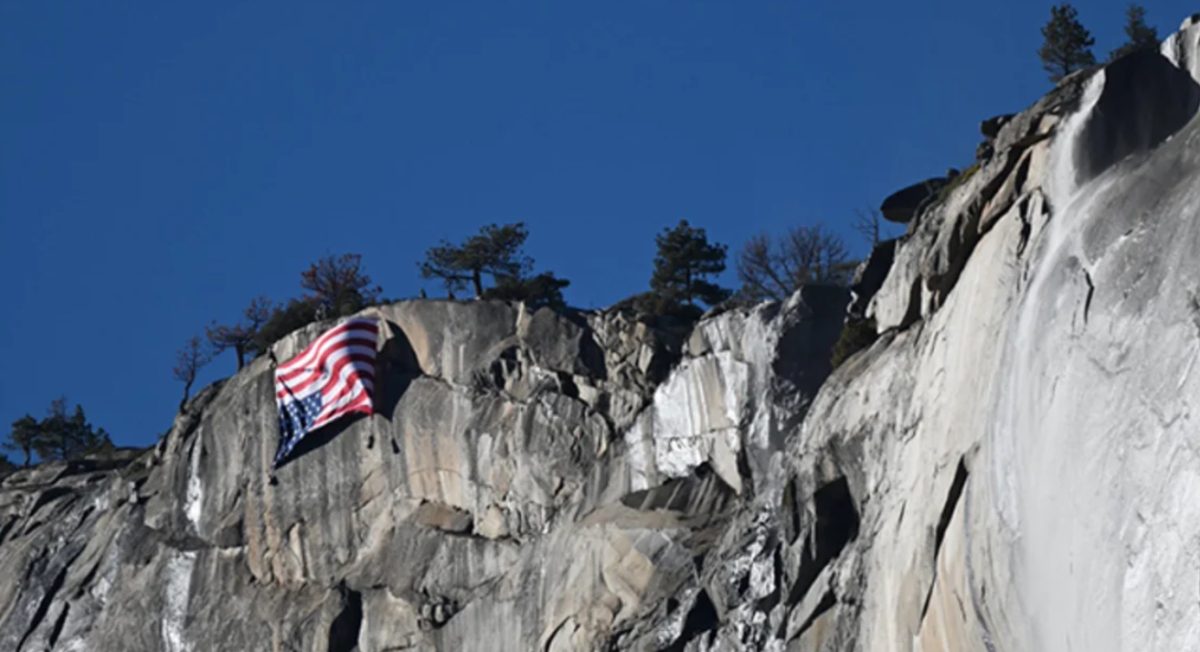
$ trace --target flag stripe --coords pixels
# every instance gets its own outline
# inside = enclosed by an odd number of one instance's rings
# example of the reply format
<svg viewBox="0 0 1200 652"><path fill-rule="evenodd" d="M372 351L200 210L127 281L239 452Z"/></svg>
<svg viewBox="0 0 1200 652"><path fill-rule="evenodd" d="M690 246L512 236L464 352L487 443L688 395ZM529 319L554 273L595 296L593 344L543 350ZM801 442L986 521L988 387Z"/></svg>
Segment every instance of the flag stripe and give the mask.
<svg viewBox="0 0 1200 652"><path fill-rule="evenodd" d="M378 328L374 323L355 320L334 328L322 335L307 346L301 353L280 365L276 373L287 374L295 368L308 365L333 342L347 334L354 336L362 335L374 341L377 336Z"/></svg>
<svg viewBox="0 0 1200 652"><path fill-rule="evenodd" d="M374 347L376 343L376 334L360 330L355 330L325 341L310 354L306 356L306 361L301 364L288 364L286 369L282 365L276 374L281 378L289 381L315 368L319 368L330 353L339 350L342 346L353 345Z"/></svg>
<svg viewBox="0 0 1200 652"><path fill-rule="evenodd" d="M292 384L296 379L302 378L325 365L330 355L334 354L348 346L360 348L367 348L374 350L376 346L375 335L355 333L356 336L335 338L326 344L325 348L321 350L320 356L313 359L310 363L300 366L295 366L286 371L280 370L277 375L278 379Z"/></svg>
<svg viewBox="0 0 1200 652"><path fill-rule="evenodd" d="M334 404L348 393L360 387L365 387L371 390L375 386L372 378L359 377L350 382L342 384L323 393L322 400L322 412L334 408Z"/></svg>
<svg viewBox="0 0 1200 652"><path fill-rule="evenodd" d="M323 374L314 382L295 390L290 387L277 388L276 397L281 400L288 397L298 400L305 398L315 392L323 393L327 395L338 386L344 383L351 374L358 374L374 379L373 360L366 356L359 355L345 357L340 360L336 367Z"/></svg>
<svg viewBox="0 0 1200 652"><path fill-rule="evenodd" d="M276 382L277 397L281 398L290 394L300 397L307 394L312 387L317 387L322 378L328 374L329 378L339 378L347 366L352 365L358 368L366 369L370 373L374 366L375 356L374 348L362 347L349 347L345 349L336 351L326 361L326 365L322 368L315 369L310 376L294 382Z"/></svg>
<svg viewBox="0 0 1200 652"><path fill-rule="evenodd" d="M368 381L374 384L374 375L372 371L358 367L347 367L342 373L338 380L329 382L322 391L323 397L323 402L327 402L334 397L339 396L343 388L353 386L359 382Z"/></svg>
<svg viewBox="0 0 1200 652"><path fill-rule="evenodd" d="M340 417L350 414L359 413L367 415L373 414L373 409L369 401L360 402L356 402L343 408L335 415L316 423L312 429L313 430L324 426Z"/></svg>
<svg viewBox="0 0 1200 652"><path fill-rule="evenodd" d="M322 412L317 415L317 422L321 423L331 415L357 402L362 398L364 393L372 389L372 384L364 381L363 383L345 387L339 394L331 398L329 405L323 408Z"/></svg>

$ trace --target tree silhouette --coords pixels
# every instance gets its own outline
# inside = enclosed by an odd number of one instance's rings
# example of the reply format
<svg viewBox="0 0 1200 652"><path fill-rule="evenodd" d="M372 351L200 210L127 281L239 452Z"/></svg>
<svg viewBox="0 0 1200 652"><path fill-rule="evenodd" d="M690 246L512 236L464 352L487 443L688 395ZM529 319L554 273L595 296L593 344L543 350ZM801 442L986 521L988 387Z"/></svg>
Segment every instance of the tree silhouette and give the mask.
<svg viewBox="0 0 1200 652"><path fill-rule="evenodd" d="M1051 81L1057 82L1074 71L1096 64L1096 60L1090 48L1094 45L1094 39L1078 19L1077 11L1072 5L1064 3L1051 8L1051 19L1041 30L1044 38L1043 44L1038 53L1043 63L1043 67L1050 76Z"/></svg>
<svg viewBox="0 0 1200 652"><path fill-rule="evenodd" d="M254 338L253 345L255 350L261 352L267 352L273 344L286 335L317 320L317 308L313 301L305 299L292 299L286 304L275 309L270 318L258 331Z"/></svg>
<svg viewBox="0 0 1200 652"><path fill-rule="evenodd" d="M545 307L560 309L567 307L561 290L571 283L555 276L550 272L544 272L533 277L523 278L500 277L495 286L484 291L482 298L512 301L522 301L532 308Z"/></svg>
<svg viewBox="0 0 1200 652"><path fill-rule="evenodd" d="M269 299L260 296L253 299L243 313L243 320L233 325L221 325L214 322L206 328L206 336L212 348L212 355L218 355L231 348L236 352L237 370L243 369L246 354L257 349L255 343L260 329L266 324L273 314L273 306Z"/></svg>
<svg viewBox="0 0 1200 652"><path fill-rule="evenodd" d="M532 260L523 254L522 249L529 232L523 222L503 225L490 224L482 228L479 233L456 245L443 240L441 244L429 249L419 267L421 276L426 279L439 278L451 294L470 285L478 299L484 294L483 278L485 274L493 277L493 281L497 283L502 279L523 279L532 265Z"/></svg>
<svg viewBox="0 0 1200 652"><path fill-rule="evenodd" d="M891 237L889 230L883 219L881 212L877 209L857 211L851 226L867 243L871 250L885 239Z"/></svg>
<svg viewBox="0 0 1200 652"><path fill-rule="evenodd" d="M33 440L33 449L42 461L77 459L81 456L112 447L111 440L103 428L96 429L88 422L82 406L77 404L73 412L68 416L66 397L60 397L52 401L45 418L37 424L37 433Z"/></svg>
<svg viewBox="0 0 1200 652"><path fill-rule="evenodd" d="M209 362L212 356L211 351L203 346L201 338L193 335L176 354L176 364L173 370L174 378L184 383L184 389L179 408L181 413L187 402L191 388L195 381L199 369Z"/></svg>
<svg viewBox="0 0 1200 652"><path fill-rule="evenodd" d="M782 301L805 284L822 283L844 284L847 280L848 251L842 238L819 225L795 227L790 229L777 241L764 234L750 238L738 254L736 265L739 279L742 283L741 294L753 301L768 299Z"/></svg>
<svg viewBox="0 0 1200 652"><path fill-rule="evenodd" d="M1126 10L1126 23L1124 30L1128 41L1120 47L1110 53L1110 60L1114 60L1129 53L1146 49L1156 49L1159 44L1159 37L1156 29L1146 24L1145 19L1146 9L1136 4L1130 4Z"/></svg>
<svg viewBox="0 0 1200 652"><path fill-rule="evenodd" d="M650 284L654 294L668 305L684 305L694 308L697 300L710 305L718 303L729 297L730 291L705 279L724 272L727 248L724 244L709 243L704 229L690 226L686 220L682 220L674 227L665 229L656 237L657 253L654 262L654 269Z"/></svg>
<svg viewBox="0 0 1200 652"><path fill-rule="evenodd" d="M24 458L21 467L29 467L31 460L31 456L35 449L40 432L39 422L30 415L26 415L13 422L8 441L3 444L3 449L21 453Z"/></svg>
<svg viewBox="0 0 1200 652"><path fill-rule="evenodd" d="M339 316L351 314L374 302L381 292L381 288L373 285L369 276L363 271L361 254L345 254L338 256L326 256L319 259L301 274L301 287L310 292L307 298L312 301L328 316Z"/></svg>

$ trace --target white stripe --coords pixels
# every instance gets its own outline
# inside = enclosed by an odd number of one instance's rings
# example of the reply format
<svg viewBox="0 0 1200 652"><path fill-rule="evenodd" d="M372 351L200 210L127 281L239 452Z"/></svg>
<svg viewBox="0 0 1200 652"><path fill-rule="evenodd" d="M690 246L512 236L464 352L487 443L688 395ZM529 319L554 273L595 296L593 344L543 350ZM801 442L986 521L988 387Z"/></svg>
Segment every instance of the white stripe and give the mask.
<svg viewBox="0 0 1200 652"><path fill-rule="evenodd" d="M330 413L340 409L360 397L365 393L373 389L373 384L365 379L361 383L357 384L351 392L337 401L327 406L323 406L321 411L317 416L318 419L327 418Z"/></svg>
<svg viewBox="0 0 1200 652"><path fill-rule="evenodd" d="M374 369L372 363L362 362L352 362L343 368L337 379L327 379L324 383L318 382L313 382L306 384L301 392L294 392L281 398L277 396L277 402L281 407L294 396L296 400L302 400L318 392L325 396L335 396L350 383L349 377L353 374L360 380L370 382L370 379L361 376L362 372L368 372L373 379Z"/></svg>
<svg viewBox="0 0 1200 652"><path fill-rule="evenodd" d="M318 382L309 382L299 391L294 390L283 397L276 396L277 403L281 408L290 402L303 400L315 393L331 396L335 396L349 383L348 379L351 374L360 374L364 371L369 372L372 378L374 377L373 363L355 361L346 365L342 370L337 380L329 379L324 383ZM372 382L369 378L358 376L363 382Z"/></svg>
<svg viewBox="0 0 1200 652"><path fill-rule="evenodd" d="M308 354L289 361L280 365L277 369L278 374L284 374L293 373L301 368L310 367L318 363L321 357L331 350L347 345L356 341L357 345L375 347L377 343L377 338L372 337L368 331L353 330L330 338Z"/></svg>
<svg viewBox="0 0 1200 652"><path fill-rule="evenodd" d="M356 400L361 397L364 392L370 388L370 382L363 378L363 382L358 386L349 394L337 402L324 407L314 422L313 429L314 429L330 421L330 414Z"/></svg>
<svg viewBox="0 0 1200 652"><path fill-rule="evenodd" d="M325 396L331 397L335 396L351 383L350 376L353 375L357 378L363 378L361 374L364 371L368 372L373 380L374 374L373 366L367 368L366 363L353 362L344 367L337 380L331 379L320 388L321 393Z"/></svg>
<svg viewBox="0 0 1200 652"><path fill-rule="evenodd" d="M378 342L378 325L374 320L362 319L356 319L331 327L330 331L349 325L350 327L338 334L330 335L328 331L310 344L307 352L300 355L279 365L276 373L285 373L300 365L307 364L319 358L321 353L328 348L329 342L337 342L354 337L364 337ZM372 332L365 327L375 326L375 332Z"/></svg>
<svg viewBox="0 0 1200 652"><path fill-rule="evenodd" d="M351 342L356 342L360 345L367 345L373 348L377 345L377 339L370 331L360 330L353 330L333 336L320 343L306 354L283 363L277 367L277 374L284 375L306 367L310 367L318 363L321 357L329 351L342 346L346 346Z"/></svg>
<svg viewBox="0 0 1200 652"><path fill-rule="evenodd" d="M277 392L289 389L293 392L298 394L309 389L309 385L317 383L320 379L320 374L314 380L310 377L319 370L313 367L307 367L301 375L286 384L280 380L280 375L277 371L275 386ZM373 361L377 354L375 348L362 344L358 345L347 346L340 350L332 352L326 362L325 368L320 371L334 368L338 360L354 354L360 354L370 356ZM348 366L360 363L355 362Z"/></svg>

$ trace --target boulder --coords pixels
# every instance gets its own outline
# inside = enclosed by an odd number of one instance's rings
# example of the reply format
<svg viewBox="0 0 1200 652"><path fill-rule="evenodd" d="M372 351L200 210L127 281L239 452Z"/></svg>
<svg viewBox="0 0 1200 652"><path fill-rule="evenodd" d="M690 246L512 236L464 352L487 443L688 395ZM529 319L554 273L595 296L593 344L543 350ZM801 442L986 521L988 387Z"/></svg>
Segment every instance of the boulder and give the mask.
<svg viewBox="0 0 1200 652"><path fill-rule="evenodd" d="M949 179L945 177L933 177L904 188L887 197L880 206L880 211L883 217L890 221L900 223L907 223L913 220L920 208L937 195L939 191L949 183Z"/></svg>

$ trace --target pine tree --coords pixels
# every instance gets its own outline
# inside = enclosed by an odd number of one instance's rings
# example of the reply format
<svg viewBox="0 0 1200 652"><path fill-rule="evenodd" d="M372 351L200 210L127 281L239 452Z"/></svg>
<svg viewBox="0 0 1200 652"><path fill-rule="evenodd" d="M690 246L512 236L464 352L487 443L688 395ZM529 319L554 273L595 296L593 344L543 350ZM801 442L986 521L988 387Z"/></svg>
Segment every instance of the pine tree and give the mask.
<svg viewBox="0 0 1200 652"><path fill-rule="evenodd" d="M39 433L34 445L34 449L40 459L44 461L51 460L63 460L68 459L71 448L70 444L66 408L67 403L65 397L58 397L52 401L47 411L47 416L39 423Z"/></svg>
<svg viewBox="0 0 1200 652"><path fill-rule="evenodd" d="M1094 39L1078 19L1077 11L1072 5L1066 3L1051 8L1051 19L1041 30L1044 37L1044 42L1038 53L1043 63L1043 67L1050 76L1051 81L1057 82L1074 71L1096 64L1096 60L1090 48L1094 45Z"/></svg>
<svg viewBox="0 0 1200 652"><path fill-rule="evenodd" d="M495 286L484 291L482 298L510 301L522 301L530 308L548 307L561 310L566 307L562 291L571 282L557 277L551 272L545 272L528 278L512 277L500 277Z"/></svg>
<svg viewBox="0 0 1200 652"><path fill-rule="evenodd" d="M33 445L33 449L41 460L70 460L111 447L112 443L104 429L94 429L87 419L82 407L77 404L73 412L68 416L66 397L60 397L52 401L46 417L37 426L38 433Z"/></svg>
<svg viewBox="0 0 1200 652"><path fill-rule="evenodd" d="M24 458L22 466L28 467L40 434L40 426L37 420L27 413L25 416L13 422L8 441L3 444L3 448L16 452L20 452Z"/></svg>
<svg viewBox="0 0 1200 652"><path fill-rule="evenodd" d="M532 266L532 259L524 255L522 249L529 232L523 223L500 225L493 224L483 227L478 234L470 237L457 246L445 241L438 246L429 249L424 260L419 265L421 276L428 279L435 278L441 279L450 293L464 289L469 283L477 298L484 296L484 275L490 275L497 284L503 279L523 279Z"/></svg>
<svg viewBox="0 0 1200 652"><path fill-rule="evenodd" d="M1126 24L1124 30L1128 41L1110 54L1110 60L1114 60L1132 52L1148 49L1156 49L1159 44L1159 37L1156 29L1146 24L1145 19L1146 9L1140 5L1132 4L1126 8Z"/></svg>
<svg viewBox="0 0 1200 652"><path fill-rule="evenodd" d="M676 227L666 229L656 237L657 248L651 285L654 295L668 305L684 305L695 309L697 300L710 305L718 303L729 297L730 291L705 279L724 272L727 248L723 244L709 243L704 229L690 226L686 220L681 220Z"/></svg>
<svg viewBox="0 0 1200 652"><path fill-rule="evenodd" d="M27 414L13 423L8 440L3 445L4 449L21 453L24 458L21 466L28 467L35 453L41 461L70 460L112 448L112 443L107 432L102 428L94 428L88 421L81 405L76 405L73 412L68 414L66 397L59 397L52 401L45 417L39 421Z"/></svg>

